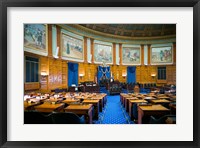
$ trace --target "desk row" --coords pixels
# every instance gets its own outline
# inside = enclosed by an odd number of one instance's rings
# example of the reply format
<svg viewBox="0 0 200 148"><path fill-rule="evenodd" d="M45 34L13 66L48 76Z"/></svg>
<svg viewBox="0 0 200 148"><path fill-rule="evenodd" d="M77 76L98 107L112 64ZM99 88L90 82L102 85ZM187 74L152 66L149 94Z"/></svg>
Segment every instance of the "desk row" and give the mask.
<svg viewBox="0 0 200 148"><path fill-rule="evenodd" d="M141 124L144 123L150 123L150 119L153 117L160 118L163 116L177 117L176 116L176 102L174 99L170 101L171 97L162 95L158 97L159 96L155 97L149 96L149 94L120 94L120 97L122 105L128 113L131 119L135 121L135 123Z"/></svg>
<svg viewBox="0 0 200 148"><path fill-rule="evenodd" d="M72 112L80 116L84 115L86 122L87 123L91 124L93 123L93 119L98 120L99 111L100 112L102 112L103 108L105 105L107 98L105 95L104 97L97 99L86 99L82 100L78 99L66 99L62 100L60 99L55 102L53 102L49 99L43 100L44 101L32 102L24 101L24 111L36 111L45 113L58 112Z"/></svg>

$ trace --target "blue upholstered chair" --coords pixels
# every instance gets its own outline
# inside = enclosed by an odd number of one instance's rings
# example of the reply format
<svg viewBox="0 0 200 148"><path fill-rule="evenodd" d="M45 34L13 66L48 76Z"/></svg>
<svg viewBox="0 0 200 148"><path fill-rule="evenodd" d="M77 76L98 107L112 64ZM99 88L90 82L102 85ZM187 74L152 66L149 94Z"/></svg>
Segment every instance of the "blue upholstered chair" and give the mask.
<svg viewBox="0 0 200 148"><path fill-rule="evenodd" d="M60 93L60 89L58 88L56 88L55 91L55 93Z"/></svg>

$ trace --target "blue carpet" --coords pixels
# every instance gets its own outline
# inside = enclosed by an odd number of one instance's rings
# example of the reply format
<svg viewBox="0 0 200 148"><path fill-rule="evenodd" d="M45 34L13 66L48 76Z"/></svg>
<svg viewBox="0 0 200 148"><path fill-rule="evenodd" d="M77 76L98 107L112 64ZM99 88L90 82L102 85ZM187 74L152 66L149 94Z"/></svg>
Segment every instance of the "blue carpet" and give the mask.
<svg viewBox="0 0 200 148"><path fill-rule="evenodd" d="M99 112L98 119L99 120L93 120L93 124L102 124L102 121L105 114L105 111L106 107L104 107L102 111L103 112Z"/></svg>
<svg viewBox="0 0 200 148"><path fill-rule="evenodd" d="M122 106L121 107L120 96L118 95L116 96L107 96L107 103L104 110L103 111L101 116L100 114L100 122L98 123L103 124L133 124L133 123L130 119L130 118Z"/></svg>

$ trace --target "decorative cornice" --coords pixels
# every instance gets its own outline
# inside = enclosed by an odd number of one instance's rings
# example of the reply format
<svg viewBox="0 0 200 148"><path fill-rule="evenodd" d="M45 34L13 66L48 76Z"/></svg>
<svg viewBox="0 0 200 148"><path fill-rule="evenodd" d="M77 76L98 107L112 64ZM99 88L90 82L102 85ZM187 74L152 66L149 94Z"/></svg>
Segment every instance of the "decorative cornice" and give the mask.
<svg viewBox="0 0 200 148"><path fill-rule="evenodd" d="M85 37L92 38L96 40L98 40L115 43L130 44L152 44L169 43L176 42L176 35L165 36L153 37L128 37L116 35L113 35L96 31L76 24L59 24L60 28L61 26L62 28Z"/></svg>

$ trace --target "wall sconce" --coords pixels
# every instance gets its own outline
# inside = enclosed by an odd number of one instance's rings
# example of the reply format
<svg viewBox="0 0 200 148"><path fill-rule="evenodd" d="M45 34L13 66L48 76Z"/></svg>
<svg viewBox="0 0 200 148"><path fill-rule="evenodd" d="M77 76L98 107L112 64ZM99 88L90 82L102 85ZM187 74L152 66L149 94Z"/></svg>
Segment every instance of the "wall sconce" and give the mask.
<svg viewBox="0 0 200 148"><path fill-rule="evenodd" d="M122 74L122 76L124 79L127 75L126 74Z"/></svg>
<svg viewBox="0 0 200 148"><path fill-rule="evenodd" d="M42 73L41 71L41 76L44 77L48 76L47 72L43 71Z"/></svg>
<svg viewBox="0 0 200 148"><path fill-rule="evenodd" d="M152 73L151 76L153 79L157 76L156 75L155 73Z"/></svg>
<svg viewBox="0 0 200 148"><path fill-rule="evenodd" d="M80 79L83 79L81 78L85 75L83 74L79 74Z"/></svg>

